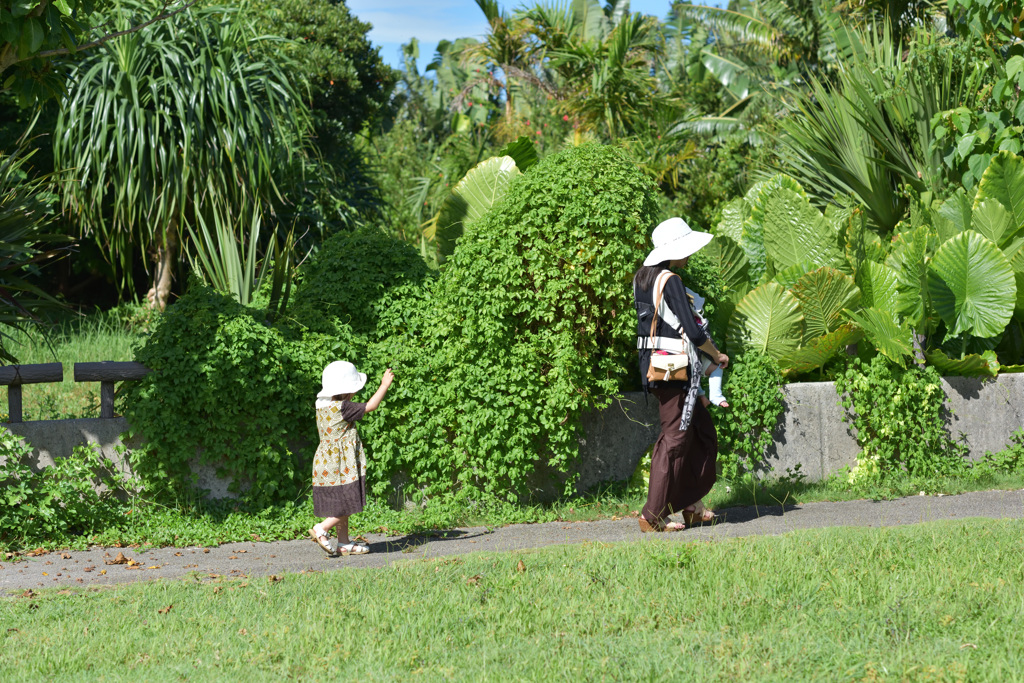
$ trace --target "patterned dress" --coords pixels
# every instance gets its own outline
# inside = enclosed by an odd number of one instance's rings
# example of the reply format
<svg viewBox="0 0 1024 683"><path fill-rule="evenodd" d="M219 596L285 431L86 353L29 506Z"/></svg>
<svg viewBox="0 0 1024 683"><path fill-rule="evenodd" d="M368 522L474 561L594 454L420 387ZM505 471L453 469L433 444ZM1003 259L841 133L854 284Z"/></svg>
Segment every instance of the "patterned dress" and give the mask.
<svg viewBox="0 0 1024 683"><path fill-rule="evenodd" d="M361 512L365 504L365 459L363 446L354 425L365 413L365 403L354 403L347 401L330 401L317 408L316 415L320 442L313 460L313 488L314 514L320 517L343 517Z"/></svg>

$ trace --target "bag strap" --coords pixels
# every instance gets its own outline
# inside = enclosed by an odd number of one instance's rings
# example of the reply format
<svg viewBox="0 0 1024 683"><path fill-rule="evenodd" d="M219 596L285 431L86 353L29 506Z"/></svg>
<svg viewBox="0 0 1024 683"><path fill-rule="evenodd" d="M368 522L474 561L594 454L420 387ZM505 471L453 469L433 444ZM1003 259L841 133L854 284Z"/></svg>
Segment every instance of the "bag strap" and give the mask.
<svg viewBox="0 0 1024 683"><path fill-rule="evenodd" d="M652 317L652 321L650 335L652 341L655 337L656 327L660 314L660 307L663 296L664 287L670 277L676 275L670 271L666 270L661 272L656 280L654 290L654 314Z"/></svg>

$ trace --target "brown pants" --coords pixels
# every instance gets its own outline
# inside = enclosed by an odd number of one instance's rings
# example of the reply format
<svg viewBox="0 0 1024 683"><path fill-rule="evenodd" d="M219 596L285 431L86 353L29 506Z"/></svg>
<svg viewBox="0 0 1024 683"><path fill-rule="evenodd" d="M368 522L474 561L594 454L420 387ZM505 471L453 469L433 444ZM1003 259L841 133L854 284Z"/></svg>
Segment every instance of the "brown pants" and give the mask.
<svg viewBox="0 0 1024 683"><path fill-rule="evenodd" d="M664 520L668 515L679 512L700 500L710 491L715 482L718 446L716 433L710 413L699 401L695 405L690 426L684 432L678 429L687 391L686 385L669 385L650 391L659 399L660 411L661 433L653 449L647 501L642 511L643 517L652 522Z"/></svg>

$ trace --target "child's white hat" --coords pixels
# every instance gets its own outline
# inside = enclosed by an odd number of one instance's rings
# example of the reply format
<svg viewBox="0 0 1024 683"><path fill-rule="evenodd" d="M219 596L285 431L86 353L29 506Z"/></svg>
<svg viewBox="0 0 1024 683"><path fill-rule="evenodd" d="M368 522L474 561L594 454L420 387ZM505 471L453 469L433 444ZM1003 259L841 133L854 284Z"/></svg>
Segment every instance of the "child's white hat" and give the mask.
<svg viewBox="0 0 1024 683"><path fill-rule="evenodd" d="M368 376L364 373L359 373L352 363L344 361L333 361L322 372L322 390L317 394L318 399L328 399L337 394L348 394L358 392L366 383Z"/></svg>

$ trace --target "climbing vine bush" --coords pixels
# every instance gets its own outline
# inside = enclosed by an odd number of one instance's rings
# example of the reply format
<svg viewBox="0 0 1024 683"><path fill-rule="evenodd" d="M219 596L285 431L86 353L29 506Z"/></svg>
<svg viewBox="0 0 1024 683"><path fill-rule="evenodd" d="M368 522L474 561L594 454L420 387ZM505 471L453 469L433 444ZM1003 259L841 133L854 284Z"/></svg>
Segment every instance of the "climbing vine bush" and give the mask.
<svg viewBox="0 0 1024 683"><path fill-rule="evenodd" d="M516 180L502 201L465 232L442 271L423 310L413 312L416 322L379 343L369 356L391 359L398 380L381 409L367 417L361 434L372 450L375 467L406 473L408 491L442 494L465 489L505 498L530 494L530 477L541 467L563 472L577 456L580 419L584 409L606 406L628 373L635 373L635 322L630 285L633 272L644 256L656 210L650 181L616 149L587 144L553 154ZM374 489L380 495L389 484L381 478Z"/></svg>
<svg viewBox="0 0 1024 683"><path fill-rule="evenodd" d="M854 358L845 372L836 377L836 388L841 404L847 411L846 420L853 426L857 440L862 449L855 467L850 471L849 482L855 484L895 475L930 476L964 473L968 467L966 446L951 439L945 428L942 414L945 396L938 371L931 367L917 367L901 368L879 354L868 363Z"/></svg>
<svg viewBox="0 0 1024 683"><path fill-rule="evenodd" d="M403 309L397 302L405 295L416 301L425 270L414 249L370 228L329 238L299 274L293 308L271 322L264 308L242 306L232 298L193 281L186 295L168 309L134 358L153 370L144 380L126 386L122 400L123 411L134 429L146 439L146 448L133 452L134 468L156 495L179 495L193 488L193 463L213 467L219 475L232 477L234 489L256 504L295 499L309 483L309 469L317 438L313 405L323 367L332 360L348 359L365 369L369 346L379 340L375 316Z"/></svg>
<svg viewBox="0 0 1024 683"><path fill-rule="evenodd" d="M719 442L719 452L718 461L723 478L734 479L742 473L751 472L764 461L767 450L773 441L773 434L784 408L782 390L783 378L777 362L769 356L753 353L749 353L735 359L725 374L724 391L728 397L730 408L716 413L716 426Z"/></svg>

